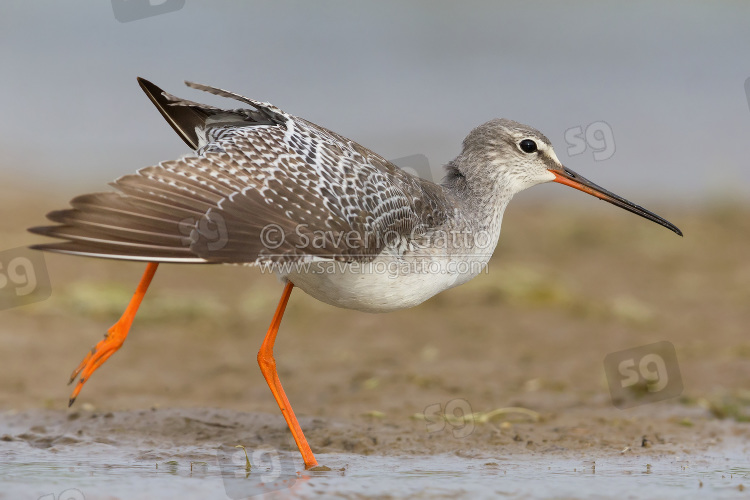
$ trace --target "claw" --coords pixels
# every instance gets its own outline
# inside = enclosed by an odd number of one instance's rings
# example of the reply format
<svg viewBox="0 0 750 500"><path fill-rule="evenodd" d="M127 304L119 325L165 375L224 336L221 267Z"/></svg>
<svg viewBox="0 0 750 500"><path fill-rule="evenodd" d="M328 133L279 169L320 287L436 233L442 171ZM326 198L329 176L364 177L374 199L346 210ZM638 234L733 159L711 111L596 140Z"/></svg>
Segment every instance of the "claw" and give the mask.
<svg viewBox="0 0 750 500"><path fill-rule="evenodd" d="M84 384L99 367L114 353L119 350L128 334L133 318L128 318L124 315L118 322L109 329L105 338L94 346L72 374L68 384L72 383L80 372L81 376L71 395L69 402L69 408L74 403Z"/></svg>
<svg viewBox="0 0 750 500"><path fill-rule="evenodd" d="M83 360L78 366L72 373L69 380L67 385L70 385L76 378L86 365L97 349L97 346L93 346L89 352ZM105 339L108 337L105 335Z"/></svg>

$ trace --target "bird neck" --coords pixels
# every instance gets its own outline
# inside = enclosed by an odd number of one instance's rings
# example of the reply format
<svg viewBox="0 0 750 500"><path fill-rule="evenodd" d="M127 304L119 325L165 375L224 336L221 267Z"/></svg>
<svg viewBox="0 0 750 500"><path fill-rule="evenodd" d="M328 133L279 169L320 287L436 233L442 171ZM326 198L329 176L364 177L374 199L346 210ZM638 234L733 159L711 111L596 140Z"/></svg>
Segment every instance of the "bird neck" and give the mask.
<svg viewBox="0 0 750 500"><path fill-rule="evenodd" d="M478 175L471 175L472 170L461 168L461 162L467 160L460 156L446 166L446 176L442 184L443 188L453 196L460 211L474 229L488 231L498 236L504 212L514 193L500 180Z"/></svg>

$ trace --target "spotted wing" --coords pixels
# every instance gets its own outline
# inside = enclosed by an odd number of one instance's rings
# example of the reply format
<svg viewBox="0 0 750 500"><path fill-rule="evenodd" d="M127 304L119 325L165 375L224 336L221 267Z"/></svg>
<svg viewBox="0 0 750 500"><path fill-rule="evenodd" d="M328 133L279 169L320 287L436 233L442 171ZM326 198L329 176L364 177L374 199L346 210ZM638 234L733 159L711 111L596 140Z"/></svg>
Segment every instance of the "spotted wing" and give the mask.
<svg viewBox="0 0 750 500"><path fill-rule="evenodd" d="M445 220L446 195L441 187L410 175L368 149L323 128L287 114L270 104L258 102L218 89L191 84L197 88L252 104L255 110L224 111L164 95L174 105L198 110L206 125L191 134L189 127L183 127L183 139L200 147L194 155L149 167L114 181L115 192L86 195L73 199L71 209L53 212L47 216L59 225L32 228L32 232L67 240L35 247L43 250L120 259L177 262L263 263L313 256L343 260L369 260L389 245L398 245L422 234L426 228Z"/></svg>

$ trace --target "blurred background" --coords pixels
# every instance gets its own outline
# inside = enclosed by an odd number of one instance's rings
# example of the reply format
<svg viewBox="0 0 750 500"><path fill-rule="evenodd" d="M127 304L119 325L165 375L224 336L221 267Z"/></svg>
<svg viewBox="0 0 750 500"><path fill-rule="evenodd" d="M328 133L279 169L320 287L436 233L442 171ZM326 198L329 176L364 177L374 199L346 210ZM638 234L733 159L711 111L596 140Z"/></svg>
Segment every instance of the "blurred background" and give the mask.
<svg viewBox="0 0 750 500"><path fill-rule="evenodd" d="M721 418L747 419L750 315L750 231L748 144L750 113L744 84L750 75L750 4L742 1L606 2L380 1L376 2L194 1L37 2L6 0L0 6L0 252L41 241L24 230L80 193L106 189L107 181L188 151L136 85L140 75L178 96L222 106L237 105L184 87L185 79L225 88L278 106L349 137L391 159L423 154L429 161L428 175L439 181L442 164L455 157L468 130L491 118L506 117L537 127L551 139L562 162L588 178L668 218L686 233L682 239L661 227L559 185L542 185L520 195L506 212L500 244L487 273L412 310L379 316L335 309L295 292L277 346L280 373L298 414L358 419L364 412L404 419L428 406L461 396L479 412L510 404L557 413L580 407L616 418L637 415L613 409L602 364L607 354L665 340L675 345L684 384L682 397L649 406L651 422L660 418L670 433ZM154 406L211 406L272 413L277 411L254 360L282 287L274 279L251 269L163 265L126 344L85 387L78 403L116 410ZM123 310L144 266L47 254L46 266L51 288L50 299L0 311L0 359L4 408L66 408L68 374ZM319 429L311 437L319 450L339 446ZM639 439L644 430L635 427L621 440Z"/></svg>
<svg viewBox="0 0 750 500"><path fill-rule="evenodd" d="M39 178L34 185L97 188L115 177L185 153L185 147L158 115L135 83L136 76L146 77L173 94L233 107L182 86L186 79L224 88L278 105L282 109L337 131L390 158L426 154L439 180L442 165L458 153L461 141L470 129L495 116L510 118L540 129L554 142L559 158L571 168L638 199L700 200L708 196L746 196L750 185L744 145L750 133L750 113L743 86L750 72L742 56L750 44L749 5L745 2L617 2L439 1L317 2L257 1L240 3L228 1L116 0L112 2L34 2L8 0L0 8L0 55L4 76L0 82L0 159L4 178ZM609 126L604 145L597 143L594 125L586 148L575 138L599 121ZM535 196L558 196L559 190L542 187ZM115 12L126 18L145 16L129 22L117 22ZM598 162L593 156L598 147L607 151Z"/></svg>

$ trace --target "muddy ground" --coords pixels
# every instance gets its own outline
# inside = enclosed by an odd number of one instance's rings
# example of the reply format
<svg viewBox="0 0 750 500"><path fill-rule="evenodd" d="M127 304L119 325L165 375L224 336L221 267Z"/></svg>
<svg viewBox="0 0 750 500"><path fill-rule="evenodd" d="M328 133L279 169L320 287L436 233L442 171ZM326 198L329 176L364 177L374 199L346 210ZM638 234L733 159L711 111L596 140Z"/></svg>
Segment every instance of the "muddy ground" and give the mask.
<svg viewBox="0 0 750 500"><path fill-rule="evenodd" d="M552 453L579 454L661 453L696 454L727 445L746 446L750 437L750 334L750 207L728 203L652 208L681 227L686 237L680 238L661 227L596 201L569 206L568 198L551 203L519 199L507 211L500 243L487 274L411 309L380 316L333 308L294 290L275 348L280 376L314 451L322 453L346 452L369 455L455 453L461 456ZM282 289L276 278L252 269L225 266L161 265L127 342L88 382L73 409L66 409L70 388L65 385L72 369L122 312L143 270L144 265L47 254L52 296L42 302L0 311L0 408L5 441L25 440L36 448L83 445L93 442L130 443L167 459L170 443L200 446L204 443L229 442L291 450L294 445L254 359ZM603 368L606 354L666 340L675 346L684 389L679 397L623 410L613 406ZM45 222L42 214L64 206L76 189L49 196L5 187L0 198L0 238L3 250L42 241L22 229ZM480 414L473 421L435 424L435 410L451 405ZM502 413L484 422L487 411L516 406L531 411Z"/></svg>

